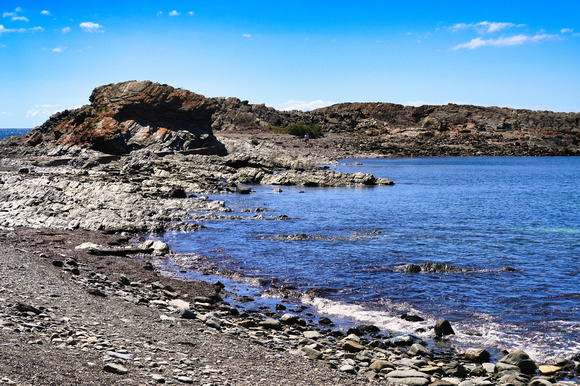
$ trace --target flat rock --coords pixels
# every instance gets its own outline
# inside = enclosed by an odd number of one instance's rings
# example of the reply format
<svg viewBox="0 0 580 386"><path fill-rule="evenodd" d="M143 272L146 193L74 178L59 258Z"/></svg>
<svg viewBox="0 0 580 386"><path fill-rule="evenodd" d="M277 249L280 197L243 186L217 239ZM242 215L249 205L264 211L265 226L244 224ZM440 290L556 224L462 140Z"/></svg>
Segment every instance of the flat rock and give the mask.
<svg viewBox="0 0 580 386"><path fill-rule="evenodd" d="M113 363L109 363L104 366L103 370L106 372L122 375L123 375L128 373L128 369L121 365Z"/></svg>

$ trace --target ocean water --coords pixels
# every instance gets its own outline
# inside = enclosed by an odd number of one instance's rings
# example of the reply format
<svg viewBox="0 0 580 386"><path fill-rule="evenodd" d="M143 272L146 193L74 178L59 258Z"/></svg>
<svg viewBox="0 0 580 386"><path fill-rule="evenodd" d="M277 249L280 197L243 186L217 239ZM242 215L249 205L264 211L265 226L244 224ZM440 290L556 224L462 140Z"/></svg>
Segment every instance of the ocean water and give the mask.
<svg viewBox="0 0 580 386"><path fill-rule="evenodd" d="M11 136L18 135L22 135L26 133L32 129L12 128L0 128L0 140Z"/></svg>
<svg viewBox="0 0 580 386"><path fill-rule="evenodd" d="M502 349L522 349L538 360L560 355L569 356L580 353L580 157L510 157L426 158L345 160L335 169L348 172L367 172L394 179L395 186L356 188L322 188L282 187L282 193L275 193L272 186L254 186L252 195L216 195L209 198L224 200L242 220L218 220L204 222L208 229L192 233L170 233L164 236L173 248L224 270L240 272L257 289L265 289L270 284L293 286L306 293L301 300L323 315L358 324L374 324L387 332L414 332L427 339L433 334L428 329L438 317L450 320L456 332L445 344L457 347L483 347L495 353ZM460 273L406 273L401 269L406 264L422 264L429 261L451 264L468 270ZM407 322L399 317L404 313L422 316L424 322ZM250 214L241 209L256 207L268 211ZM276 220L279 215L289 216L285 221ZM306 235L289 239L282 235Z"/></svg>

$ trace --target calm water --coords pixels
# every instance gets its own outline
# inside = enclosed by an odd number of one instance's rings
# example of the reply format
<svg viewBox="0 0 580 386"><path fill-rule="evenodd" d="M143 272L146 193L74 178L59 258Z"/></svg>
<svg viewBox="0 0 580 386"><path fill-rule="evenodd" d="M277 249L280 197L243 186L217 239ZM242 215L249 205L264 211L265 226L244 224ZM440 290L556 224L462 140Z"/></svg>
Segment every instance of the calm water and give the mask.
<svg viewBox="0 0 580 386"><path fill-rule="evenodd" d="M0 128L0 140L11 136L18 135L22 135L31 130L32 129L22 129L4 128Z"/></svg>
<svg viewBox="0 0 580 386"><path fill-rule="evenodd" d="M474 345L491 349L522 348L535 358L580 352L580 158L555 158L501 157L457 158L434 158L349 160L344 163L358 161L363 165L339 165L338 170L350 172L368 172L395 180L395 186L364 188L305 188L283 187L283 193L274 193L271 187L255 186L256 193L249 196L229 195L216 196L235 210L258 207L267 208L263 220L252 219L255 213L238 213L246 216L244 220L205 222L209 229L190 234L176 233L166 236L174 249L199 253L219 267L238 270L250 278L276 279L305 291L312 288L320 289L319 296L302 299L324 314L352 319L356 323L373 323L386 330L412 332L418 327L431 325L438 316L451 320L457 333L451 343L459 346ZM421 264L428 261L442 262L470 269L468 273L428 274L405 274L398 267L408 263ZM427 319L421 323L406 322L398 317L405 312L417 314ZM291 241L280 238L280 234L306 234L309 240ZM267 220L282 214L292 219L284 221ZM512 272L503 271L504 267L514 268Z"/></svg>

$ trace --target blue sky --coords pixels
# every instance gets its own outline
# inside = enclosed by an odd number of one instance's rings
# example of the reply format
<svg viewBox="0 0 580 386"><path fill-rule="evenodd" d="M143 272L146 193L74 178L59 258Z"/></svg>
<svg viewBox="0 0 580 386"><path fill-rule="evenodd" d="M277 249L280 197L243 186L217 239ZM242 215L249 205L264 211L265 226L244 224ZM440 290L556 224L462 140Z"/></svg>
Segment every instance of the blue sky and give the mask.
<svg viewBox="0 0 580 386"><path fill-rule="evenodd" d="M580 0L523 1L313 1L138 1L21 1L3 0L0 4L0 127L33 127L42 123L54 112L87 104L90 93L97 86L129 80L150 80L190 90L209 97L230 96L283 109L307 109L340 102L390 102L415 105L456 103L571 112L580 112Z"/></svg>

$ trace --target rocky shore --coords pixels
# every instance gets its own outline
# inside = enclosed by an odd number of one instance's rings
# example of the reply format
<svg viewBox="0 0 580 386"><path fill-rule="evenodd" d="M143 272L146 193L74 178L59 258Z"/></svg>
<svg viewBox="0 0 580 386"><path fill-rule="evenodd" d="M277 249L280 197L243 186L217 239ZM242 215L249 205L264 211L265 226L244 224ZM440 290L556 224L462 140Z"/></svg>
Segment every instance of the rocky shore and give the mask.
<svg viewBox="0 0 580 386"><path fill-rule="evenodd" d="M362 172L354 174L337 173L326 167L339 159L397 154L422 154L439 135L421 135L414 148L406 138L395 153L371 138L379 134L354 135L353 127L392 125L378 136L383 139L419 118L423 129L445 131L445 136L465 139L469 133L453 133L457 126L432 123L447 119L444 111L435 108L426 119L427 110L404 110L408 120L394 119L395 106L340 106L311 113L282 112L232 99L210 99L190 92L148 82L127 82L94 89L89 106L59 113L25 136L0 141L0 383L27 385L99 384L300 385L529 385L578 384L580 358L555 358L549 363L534 363L525 353L517 350L497 359L478 346L458 353L446 345L431 347L409 332L381 331L372 324L341 330L329 318L314 319L306 307L291 305L281 296L274 309L233 306L237 294L218 281L183 281L164 272L166 259L179 260L165 244L153 241L153 236L168 231L193 231L203 228L205 219L235 219L223 202L208 200L208 193L251 194L253 184L311 186L364 186L394 183ZM544 141L535 137L525 145L541 154L575 154L577 143L577 116L550 115L543 127L557 121L560 139ZM270 132L269 127L297 121L324 126L325 136L306 145L302 138ZM530 134L537 116L521 112L502 122L505 131L519 121L517 128ZM477 110L469 130L489 133L497 122L483 119L490 112ZM433 338L444 342L454 328L442 319L432 326ZM467 154L487 147L474 143L458 147L447 141L443 147ZM246 208L255 212L258 220L264 217L261 208ZM432 267L410 267L414 273ZM496 119L506 111L494 112Z"/></svg>
<svg viewBox="0 0 580 386"><path fill-rule="evenodd" d="M548 364L535 364L523 351L512 351L495 363L485 349L471 348L461 352L432 348L412 334L383 332L371 325L358 326L345 331L333 326L332 320L325 318L314 320L304 307L295 307L281 299L273 310L235 307L229 302L236 297L221 282L183 281L161 273L167 250L164 246L153 248L151 242L125 234L77 230L65 231L46 229L17 228L0 232L1 277L0 298L0 335L2 339L0 354L0 382L11 384L102 384L297 385L358 385L362 384L417 385L576 385L580 366L571 358L556 358ZM440 320L433 328L433 334L444 340L454 329L446 320Z"/></svg>

